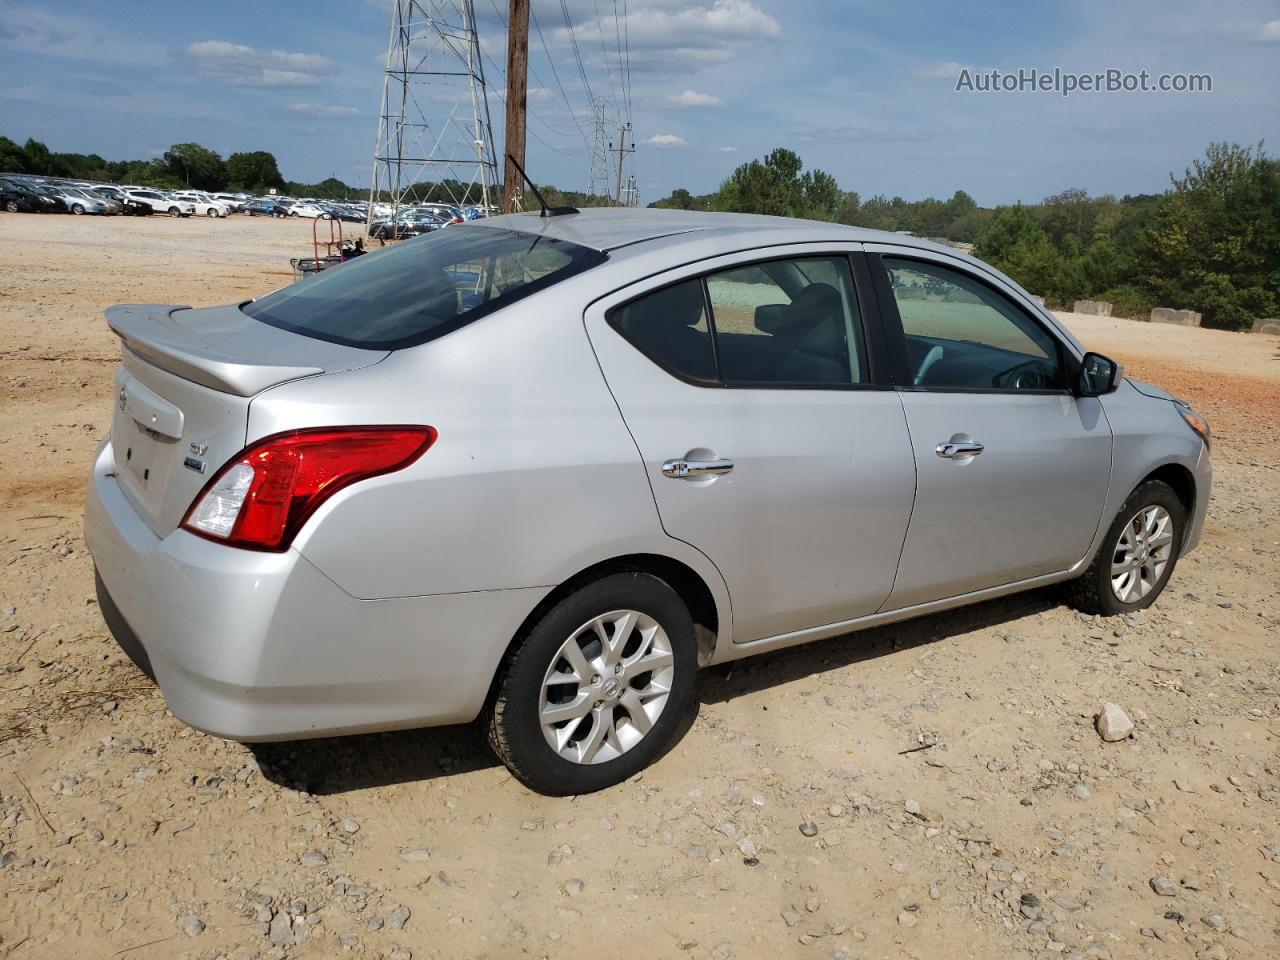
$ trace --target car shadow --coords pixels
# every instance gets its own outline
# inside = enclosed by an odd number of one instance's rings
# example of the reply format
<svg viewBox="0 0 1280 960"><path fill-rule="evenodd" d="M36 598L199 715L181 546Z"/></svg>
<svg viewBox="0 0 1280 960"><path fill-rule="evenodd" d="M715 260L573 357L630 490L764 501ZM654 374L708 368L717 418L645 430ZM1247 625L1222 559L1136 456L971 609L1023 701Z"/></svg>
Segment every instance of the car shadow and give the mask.
<svg viewBox="0 0 1280 960"><path fill-rule="evenodd" d="M323 796L410 782L423 782L499 766L477 724L462 725L320 739L249 745L264 778L276 785ZM835 637L705 669L699 676L697 696L666 750L675 749L698 717L699 706L719 703L906 649L912 649L982 629L992 628L1060 606L1060 595L1050 588L1019 594L913 620Z"/></svg>
<svg viewBox="0 0 1280 960"><path fill-rule="evenodd" d="M722 703L741 696L900 651L912 649L980 630L993 628L1062 606L1061 592L1055 586L1016 594L909 620L840 635L723 664L704 670L699 677L698 698L702 704Z"/></svg>

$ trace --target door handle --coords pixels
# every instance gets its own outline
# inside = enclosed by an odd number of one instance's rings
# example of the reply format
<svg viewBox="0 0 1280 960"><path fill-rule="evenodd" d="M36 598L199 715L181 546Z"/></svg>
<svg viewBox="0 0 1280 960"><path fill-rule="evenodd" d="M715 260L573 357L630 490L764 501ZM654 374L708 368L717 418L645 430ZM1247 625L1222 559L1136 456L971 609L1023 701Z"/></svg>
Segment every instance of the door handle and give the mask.
<svg viewBox="0 0 1280 960"><path fill-rule="evenodd" d="M669 459L662 464L662 474L669 478L685 479L711 475L712 476L726 474L733 470L734 464L731 460L722 458L707 460L697 460Z"/></svg>
<svg viewBox="0 0 1280 960"><path fill-rule="evenodd" d="M939 458L950 459L962 459L974 457L982 453L985 449L983 444L975 441L962 441L953 440L936 444L936 454Z"/></svg>

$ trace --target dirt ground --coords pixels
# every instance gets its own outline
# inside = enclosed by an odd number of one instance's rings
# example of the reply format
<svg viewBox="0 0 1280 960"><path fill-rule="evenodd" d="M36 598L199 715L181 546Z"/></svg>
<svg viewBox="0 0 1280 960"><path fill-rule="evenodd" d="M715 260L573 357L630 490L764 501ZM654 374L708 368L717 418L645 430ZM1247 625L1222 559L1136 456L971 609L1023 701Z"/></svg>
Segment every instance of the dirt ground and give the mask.
<svg viewBox="0 0 1280 960"><path fill-rule="evenodd" d="M1167 593L1145 616L1103 621L1074 614L1051 592L1037 592L713 669L701 677L698 712L679 746L640 777L606 793L570 799L541 799L510 779L468 727L248 748L187 730L108 638L93 600L92 568L81 537L82 490L92 453L108 426L116 345L101 316L115 302L225 303L289 281L288 257L307 252L310 224L238 217L222 221L0 215L0 940L0 957L35 958L529 957L852 958L1272 958L1280 954L1280 339L1066 315L1083 341L1199 406L1213 421L1216 482L1204 545L1178 567ZM1137 722L1132 740L1103 744L1091 718L1109 700Z"/></svg>

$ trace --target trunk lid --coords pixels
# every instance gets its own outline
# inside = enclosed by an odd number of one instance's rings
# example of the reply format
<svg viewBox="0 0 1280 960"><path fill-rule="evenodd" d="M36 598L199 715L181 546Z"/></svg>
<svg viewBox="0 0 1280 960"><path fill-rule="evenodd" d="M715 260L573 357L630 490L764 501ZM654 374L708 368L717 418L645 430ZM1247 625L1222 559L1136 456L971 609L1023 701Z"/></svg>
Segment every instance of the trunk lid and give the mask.
<svg viewBox="0 0 1280 960"><path fill-rule="evenodd" d="M248 409L255 396L280 383L373 365L387 356L387 352L352 348L295 334L253 320L234 306L194 309L177 305L131 305L108 308L106 321L122 340L122 361L116 372L112 439L120 487L153 532L162 537L173 531L210 477L247 444Z"/></svg>

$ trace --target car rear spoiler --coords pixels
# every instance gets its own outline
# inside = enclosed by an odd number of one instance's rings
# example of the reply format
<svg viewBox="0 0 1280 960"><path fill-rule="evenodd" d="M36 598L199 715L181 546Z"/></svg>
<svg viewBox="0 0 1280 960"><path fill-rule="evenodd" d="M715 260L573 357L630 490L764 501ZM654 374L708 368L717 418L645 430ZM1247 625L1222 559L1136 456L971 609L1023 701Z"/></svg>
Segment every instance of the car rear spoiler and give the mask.
<svg viewBox="0 0 1280 960"><path fill-rule="evenodd" d="M262 363L235 356L201 336L198 326L178 323L173 315L192 308L185 305L163 304L114 305L106 310L106 320L113 332L120 337L127 349L156 366L187 379L221 392L247 397L279 383L325 373L325 367Z"/></svg>

